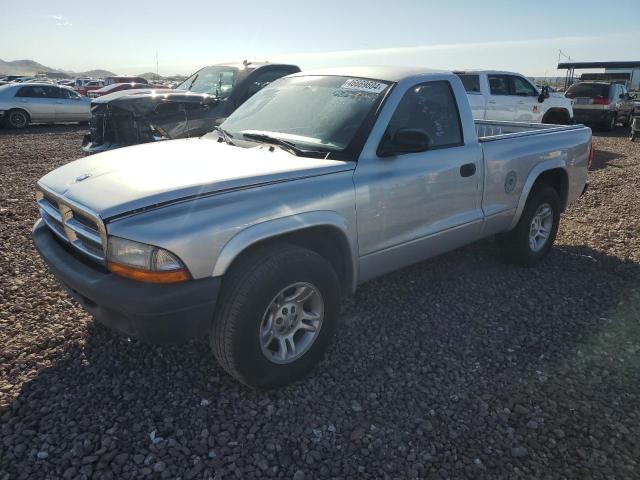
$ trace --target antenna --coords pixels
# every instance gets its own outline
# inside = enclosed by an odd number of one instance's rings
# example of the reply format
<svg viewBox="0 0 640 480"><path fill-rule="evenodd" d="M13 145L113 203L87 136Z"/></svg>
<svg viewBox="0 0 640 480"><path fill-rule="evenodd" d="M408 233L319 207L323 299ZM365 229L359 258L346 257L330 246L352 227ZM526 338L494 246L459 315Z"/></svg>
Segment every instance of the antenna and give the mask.
<svg viewBox="0 0 640 480"><path fill-rule="evenodd" d="M158 53L156 50L156 81L160 80L159 79L159 75L158 60Z"/></svg>

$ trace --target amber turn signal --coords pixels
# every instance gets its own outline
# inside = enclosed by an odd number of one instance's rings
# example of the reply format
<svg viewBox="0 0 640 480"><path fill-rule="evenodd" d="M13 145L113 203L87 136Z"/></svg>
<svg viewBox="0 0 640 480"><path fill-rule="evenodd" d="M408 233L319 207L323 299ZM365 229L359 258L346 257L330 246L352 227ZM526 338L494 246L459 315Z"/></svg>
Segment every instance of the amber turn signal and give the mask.
<svg viewBox="0 0 640 480"><path fill-rule="evenodd" d="M152 283L175 283L185 281L191 279L189 272L184 268L174 270L160 271L153 271L137 268L114 262L108 262L107 266L110 271L115 274L123 277L138 281Z"/></svg>

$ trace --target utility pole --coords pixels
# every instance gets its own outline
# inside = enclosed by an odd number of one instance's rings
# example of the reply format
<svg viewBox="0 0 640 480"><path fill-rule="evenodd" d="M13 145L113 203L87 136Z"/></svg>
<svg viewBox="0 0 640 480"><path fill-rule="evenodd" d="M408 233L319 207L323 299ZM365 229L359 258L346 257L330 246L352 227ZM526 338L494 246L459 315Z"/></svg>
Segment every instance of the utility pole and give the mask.
<svg viewBox="0 0 640 480"><path fill-rule="evenodd" d="M159 66L158 59L158 53L156 50L156 81L160 80L159 79L159 69L158 64Z"/></svg>

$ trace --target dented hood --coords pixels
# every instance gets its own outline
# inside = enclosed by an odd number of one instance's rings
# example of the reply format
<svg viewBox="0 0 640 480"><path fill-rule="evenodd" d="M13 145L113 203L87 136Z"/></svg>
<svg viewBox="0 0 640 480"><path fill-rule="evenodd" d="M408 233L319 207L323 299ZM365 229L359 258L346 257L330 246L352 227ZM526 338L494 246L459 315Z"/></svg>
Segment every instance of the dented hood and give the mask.
<svg viewBox="0 0 640 480"><path fill-rule="evenodd" d="M164 103L186 103L209 104L216 104L220 102L218 98L207 94L193 93L185 90L163 89L133 89L120 91L92 99L92 106L97 106L106 105L137 114L142 114L149 113L155 110L158 105Z"/></svg>
<svg viewBox="0 0 640 480"><path fill-rule="evenodd" d="M194 138L158 142L127 147L86 157L62 166L46 175L38 182L42 187L90 209L104 219L175 201L235 189L355 169L355 162L298 157L278 148L272 150L263 145L252 148L236 147L210 139Z"/></svg>

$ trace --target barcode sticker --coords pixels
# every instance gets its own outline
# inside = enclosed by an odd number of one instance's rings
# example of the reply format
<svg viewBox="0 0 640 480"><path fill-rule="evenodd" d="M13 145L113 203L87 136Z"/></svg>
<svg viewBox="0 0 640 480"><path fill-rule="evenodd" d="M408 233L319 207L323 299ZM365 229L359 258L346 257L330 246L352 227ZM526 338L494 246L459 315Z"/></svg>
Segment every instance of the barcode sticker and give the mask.
<svg viewBox="0 0 640 480"><path fill-rule="evenodd" d="M383 83L370 80L362 79L358 79L354 78L346 81L341 87L342 89L349 90L353 90L357 91L375 93L377 94L383 91L387 86L387 85Z"/></svg>

